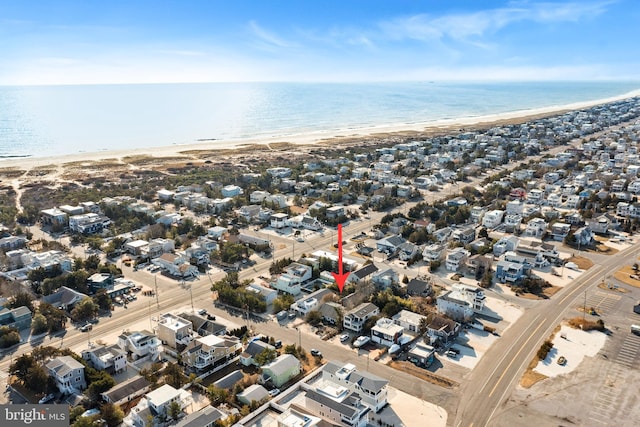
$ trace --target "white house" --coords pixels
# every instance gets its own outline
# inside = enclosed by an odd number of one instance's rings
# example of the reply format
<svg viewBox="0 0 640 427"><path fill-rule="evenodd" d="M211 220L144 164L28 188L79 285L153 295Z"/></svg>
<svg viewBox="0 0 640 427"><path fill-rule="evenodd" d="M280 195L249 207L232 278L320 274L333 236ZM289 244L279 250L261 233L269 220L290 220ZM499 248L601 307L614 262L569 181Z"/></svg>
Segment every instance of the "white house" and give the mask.
<svg viewBox="0 0 640 427"><path fill-rule="evenodd" d="M378 307L371 303L362 303L345 314L343 318L343 326L344 328L357 333L361 332L366 321L370 318L379 314L380 312Z"/></svg>
<svg viewBox="0 0 640 427"><path fill-rule="evenodd" d="M545 232L547 228L548 224L544 219L535 217L528 221L525 230L524 234L528 236L541 237Z"/></svg>
<svg viewBox="0 0 640 427"><path fill-rule="evenodd" d="M401 325L394 323L393 319L385 318L380 318L371 329L371 338L373 342L389 347L394 344L398 343L400 338L403 334L404 329Z"/></svg>
<svg viewBox="0 0 640 427"><path fill-rule="evenodd" d="M223 197L234 197L243 194L243 191L241 187L234 185L227 185L222 188L221 191Z"/></svg>
<svg viewBox="0 0 640 427"><path fill-rule="evenodd" d="M158 361L161 357L163 349L160 340L154 335L147 331L135 332L129 332L127 331L118 336L118 346L132 355L132 359L136 360L141 358L148 357L154 361Z"/></svg>
<svg viewBox="0 0 640 427"><path fill-rule="evenodd" d="M181 389L177 389L167 384L165 384L160 387L146 394L132 410L130 413L123 421L126 426L141 427L151 427L160 423L160 420L167 417L169 408L172 402L177 402L183 411L187 407L193 402L188 391Z"/></svg>
<svg viewBox="0 0 640 427"><path fill-rule="evenodd" d="M295 296L300 294L301 290L301 285L312 279L312 268L308 265L297 263L292 263L286 268L285 272L278 277L275 283L271 284L273 288L283 292L291 294Z"/></svg>
<svg viewBox="0 0 640 427"><path fill-rule="evenodd" d="M449 251L446 257L446 261L445 266L448 271L458 271L464 264L466 260L471 253L463 248L459 247L453 249Z"/></svg>
<svg viewBox="0 0 640 427"><path fill-rule="evenodd" d="M287 222L288 216L286 213L276 213L271 215L270 224L271 228L281 229L286 227L287 226Z"/></svg>
<svg viewBox="0 0 640 427"><path fill-rule="evenodd" d="M198 268L188 263L185 257L176 254L164 253L160 257L152 259L153 264L160 267L169 274L175 277L184 278L198 276Z"/></svg>
<svg viewBox="0 0 640 427"><path fill-rule="evenodd" d="M482 225L487 228L492 229L498 227L502 222L504 214L504 211L500 210L492 210L485 213L482 220Z"/></svg>
<svg viewBox="0 0 640 427"><path fill-rule="evenodd" d="M99 345L83 351L82 354L83 359L90 363L95 369L107 372L111 374L115 374L124 371L126 368L126 353L116 345L105 346L103 345Z"/></svg>

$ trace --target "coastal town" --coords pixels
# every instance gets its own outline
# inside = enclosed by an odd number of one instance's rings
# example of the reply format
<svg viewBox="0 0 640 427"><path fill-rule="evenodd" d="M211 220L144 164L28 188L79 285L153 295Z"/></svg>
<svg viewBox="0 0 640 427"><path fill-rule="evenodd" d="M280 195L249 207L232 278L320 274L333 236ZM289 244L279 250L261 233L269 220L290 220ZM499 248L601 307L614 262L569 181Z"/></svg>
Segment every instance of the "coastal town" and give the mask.
<svg viewBox="0 0 640 427"><path fill-rule="evenodd" d="M0 312L0 376L3 403L69 404L72 426L199 427L222 426L404 426L517 425L523 411L545 422L606 425L640 419L638 361L640 354L640 288L638 228L640 224L640 97L633 97L583 109L463 128L340 139L331 143L295 147L284 143L230 150L188 150L171 157L137 156L26 166L17 161L0 165L0 287L4 307ZM343 290L332 273L349 272Z"/></svg>

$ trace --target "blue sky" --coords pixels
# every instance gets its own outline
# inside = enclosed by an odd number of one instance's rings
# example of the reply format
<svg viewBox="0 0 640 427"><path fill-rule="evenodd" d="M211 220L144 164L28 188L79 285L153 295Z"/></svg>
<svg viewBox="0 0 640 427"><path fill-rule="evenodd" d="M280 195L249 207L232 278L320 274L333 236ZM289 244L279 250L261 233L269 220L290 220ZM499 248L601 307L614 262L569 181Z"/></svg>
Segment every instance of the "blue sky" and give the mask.
<svg viewBox="0 0 640 427"><path fill-rule="evenodd" d="M640 80L640 0L514 1L321 0L145 1L92 0L36 1L0 0L0 84L58 84L228 81L387 81L410 80Z"/></svg>

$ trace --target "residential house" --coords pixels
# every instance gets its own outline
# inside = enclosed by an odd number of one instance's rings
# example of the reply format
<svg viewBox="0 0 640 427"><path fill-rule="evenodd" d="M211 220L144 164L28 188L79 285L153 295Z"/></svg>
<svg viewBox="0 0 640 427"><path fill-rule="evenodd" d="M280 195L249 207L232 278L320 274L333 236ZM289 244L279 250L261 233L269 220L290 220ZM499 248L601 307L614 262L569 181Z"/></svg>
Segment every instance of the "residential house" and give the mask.
<svg viewBox="0 0 640 427"><path fill-rule="evenodd" d="M587 221L587 225L590 230L597 234L604 234L604 235L608 234L609 228L611 222L607 216L602 215L594 219Z"/></svg>
<svg viewBox="0 0 640 427"><path fill-rule="evenodd" d="M301 286L312 279L312 268L307 265L294 262L287 267L284 273L279 276L275 282L270 285L276 290L296 296L301 293Z"/></svg>
<svg viewBox="0 0 640 427"><path fill-rule="evenodd" d="M451 250L447 253L446 259L445 266L448 271L459 271L466 261L466 260L470 254L470 252L463 248L458 247Z"/></svg>
<svg viewBox="0 0 640 427"><path fill-rule="evenodd" d="M519 231L522 220L522 216L518 214L507 214L504 219L504 227L507 232L512 232Z"/></svg>
<svg viewBox="0 0 640 427"><path fill-rule="evenodd" d="M45 367L52 378L53 378L58 389L62 393L73 394L87 388L87 384L85 378L85 366L70 356L59 356L45 363Z"/></svg>
<svg viewBox="0 0 640 427"><path fill-rule="evenodd" d="M164 253L160 257L152 259L152 263L160 267L169 274L175 277L183 278L198 277L198 270L196 266L189 264L184 256L168 253Z"/></svg>
<svg viewBox="0 0 640 427"><path fill-rule="evenodd" d="M406 291L409 296L416 296L425 297L430 296L433 292L432 286L429 281L421 280L416 278L412 278L406 285Z"/></svg>
<svg viewBox="0 0 640 427"><path fill-rule="evenodd" d="M343 320L343 327L348 330L359 333L363 330L365 322L370 318L379 314L380 312L378 307L371 303L362 303L345 314Z"/></svg>
<svg viewBox="0 0 640 427"><path fill-rule="evenodd" d="M276 387L280 387L285 384L293 378L300 374L301 370L301 365L299 360L295 356L288 354L283 354L278 356L274 361L262 366L262 373L259 381L265 385L268 381Z"/></svg>
<svg viewBox="0 0 640 427"><path fill-rule="evenodd" d="M243 189L240 187L236 185L226 185L228 186L224 186L221 190L222 196L225 198L230 197L234 197L243 194Z"/></svg>
<svg viewBox="0 0 640 427"><path fill-rule="evenodd" d="M404 261L408 261L412 259L416 256L420 254L420 248L416 245L410 242L405 242L398 247L398 255L400 260Z"/></svg>
<svg viewBox="0 0 640 427"><path fill-rule="evenodd" d="M527 222L524 234L527 236L529 236L541 238L546 231L548 224L543 218L535 217Z"/></svg>
<svg viewBox="0 0 640 427"><path fill-rule="evenodd" d="M476 254L467 259L465 266L465 273L479 280L487 271L491 271L492 263L492 257Z"/></svg>
<svg viewBox="0 0 640 427"><path fill-rule="evenodd" d="M83 359L90 363L93 368L101 371L105 371L113 375L121 372L126 369L126 352L116 345L111 345L107 346L103 345L99 345L85 350L81 354Z"/></svg>
<svg viewBox="0 0 640 427"><path fill-rule="evenodd" d="M378 267L377 267L372 263L366 265L359 269L350 273L347 279L347 283L364 283L370 281L372 277L372 275L378 271Z"/></svg>
<svg viewBox="0 0 640 427"><path fill-rule="evenodd" d="M269 393L263 386L258 384L255 384L248 387L240 393L237 394L236 397L239 402L248 405L252 405L252 402L261 403L269 398Z"/></svg>
<svg viewBox="0 0 640 427"><path fill-rule="evenodd" d="M574 234L575 241L578 246L587 246L591 245L594 241L594 233L590 228L585 226L577 229Z"/></svg>
<svg viewBox="0 0 640 427"><path fill-rule="evenodd" d="M151 390L151 383L143 377L139 375L135 375L135 376L116 385L107 391L102 393L101 396L104 402L119 406L131 401L145 394Z"/></svg>
<svg viewBox="0 0 640 427"><path fill-rule="evenodd" d="M395 253L403 243L407 242L402 236L398 235L394 235L392 236L381 239L376 242L376 247L379 252L390 254Z"/></svg>
<svg viewBox="0 0 640 427"><path fill-rule="evenodd" d="M551 225L551 235L555 241L563 241L566 237L570 231L571 227L570 225L562 222L557 222Z"/></svg>
<svg viewBox="0 0 640 427"><path fill-rule="evenodd" d="M40 221L43 226L51 226L62 227L68 225L68 217L66 213L61 210L57 208L53 208L49 209L45 209L40 211Z"/></svg>
<svg viewBox="0 0 640 427"><path fill-rule="evenodd" d="M435 349L434 347L426 344L426 343L418 341L407 353L407 359L419 366L430 366L434 359Z"/></svg>
<svg viewBox="0 0 640 427"><path fill-rule="evenodd" d="M476 224L481 223L485 213L486 213L487 209L479 206L474 206L471 208L470 217L470 221Z"/></svg>
<svg viewBox="0 0 640 427"><path fill-rule="evenodd" d="M182 411L192 403L192 399L187 391L182 389L177 389L167 384L165 384L160 387L152 391L147 393L131 411L130 413L123 421L126 426L141 427L152 427L160 423L160 420L167 418L170 406L173 402L177 402Z"/></svg>
<svg viewBox="0 0 640 427"><path fill-rule="evenodd" d="M207 235L211 238L215 240L218 240L228 231L226 227L218 226L213 226L215 227L210 227L207 231Z"/></svg>
<svg viewBox="0 0 640 427"><path fill-rule="evenodd" d="M492 229L498 227L502 222L504 214L504 211L500 210L492 210L485 213L482 220L482 225L488 229Z"/></svg>
<svg viewBox="0 0 640 427"><path fill-rule="evenodd" d="M475 226L467 226L454 230L452 234L452 238L456 241L460 242L464 245L471 243L475 239L476 235Z"/></svg>
<svg viewBox="0 0 640 427"><path fill-rule="evenodd" d="M189 414L175 423L174 427L214 427L225 421L228 416L228 414L208 404L207 406Z"/></svg>
<svg viewBox="0 0 640 427"><path fill-rule="evenodd" d="M519 239L515 236L504 236L499 241L494 244L493 249L493 255L497 257L503 254L508 251L515 251L519 243Z"/></svg>
<svg viewBox="0 0 640 427"><path fill-rule="evenodd" d="M380 318L371 329L371 340L376 343L389 347L394 344L398 343L403 334L404 328L400 325L396 324L391 318Z"/></svg>
<svg viewBox="0 0 640 427"><path fill-rule="evenodd" d="M43 301L52 305L62 310L69 312L72 310L75 305L83 299L88 297L88 296L65 286L62 286L55 292L51 294L47 295L42 298Z"/></svg>
<svg viewBox="0 0 640 427"><path fill-rule="evenodd" d="M440 261L444 259L446 255L446 249L445 245L439 244L432 244L426 246L423 250L422 255L423 253L423 258L425 262L431 262Z"/></svg>
<svg viewBox="0 0 640 427"><path fill-rule="evenodd" d="M420 331L420 327L422 322L426 321L427 317L414 312L403 309L392 317L393 322L399 326L403 327L404 331L411 335L417 335Z"/></svg>
<svg viewBox="0 0 640 427"><path fill-rule="evenodd" d="M325 297L333 294L331 290L324 288L322 288L291 304L290 309L294 311L302 317L305 317L309 312L313 311L318 310L322 303Z"/></svg>
<svg viewBox="0 0 640 427"><path fill-rule="evenodd" d="M323 392L319 392L313 389L308 389L305 393L304 408L314 414L318 415L326 420L328 425L334 426L365 427L369 424L369 418L368 414L370 409L361 403L361 395L347 390L335 397L329 393ZM313 419L304 416L303 422L308 422Z"/></svg>
<svg viewBox="0 0 640 427"><path fill-rule="evenodd" d="M161 357L163 350L160 340L154 335L148 331L134 332L124 331L118 338L118 346L129 353L134 360L144 358L148 358L154 361L158 361Z"/></svg>
<svg viewBox="0 0 640 427"><path fill-rule="evenodd" d="M157 327L157 336L164 345L171 349L180 351L192 341L195 337L192 322L174 314L170 313L166 313L160 316Z"/></svg>
<svg viewBox="0 0 640 427"><path fill-rule="evenodd" d="M355 366L351 364L344 364L331 361L326 364L322 370L322 385L331 386L335 390L337 386L341 386L361 396L362 403L376 413L383 409L387 404L387 398L388 380L376 376L367 372L363 372L357 371ZM332 393L322 393L330 395Z"/></svg>
<svg viewBox="0 0 640 427"><path fill-rule="evenodd" d="M277 229L281 229L286 227L287 226L287 222L288 216L286 213L276 213L271 215L270 224L271 227Z"/></svg>
<svg viewBox="0 0 640 427"><path fill-rule="evenodd" d="M515 262L503 260L499 260L496 266L496 273L495 275L496 279L502 283L517 284L527 276L527 272L526 265L522 263Z"/></svg>
<svg viewBox="0 0 640 427"><path fill-rule="evenodd" d="M186 366L199 371L207 370L228 364L230 361L235 360L242 350L242 345L237 337L225 336L208 335L203 337L198 337L188 343L185 350L181 354L182 361Z"/></svg>
<svg viewBox="0 0 640 427"><path fill-rule="evenodd" d="M240 363L245 366L252 366L250 365L258 366L257 362L254 360L255 356L261 353L266 349L275 350L273 346L265 342L258 339L255 339L248 344L244 350L240 355Z"/></svg>
<svg viewBox="0 0 640 427"><path fill-rule="evenodd" d="M431 345L441 345L445 346L454 341L461 329L460 323L450 319L436 315L432 317L431 321L428 323L426 332Z"/></svg>
<svg viewBox="0 0 640 427"><path fill-rule="evenodd" d="M275 300L277 298L278 294L277 290L263 286L255 282L248 285L245 289L254 293L259 294L264 298L267 305L271 305Z"/></svg>
<svg viewBox="0 0 640 427"><path fill-rule="evenodd" d="M25 306L21 306L13 309L4 308L0 308L0 326L6 326L11 328L15 328L19 331L31 328L32 314L30 310Z"/></svg>
<svg viewBox="0 0 640 427"><path fill-rule="evenodd" d="M391 268L386 268L388 269L378 271L372 274L371 281L378 287L382 289L386 289L395 284L399 283L399 277L397 271Z"/></svg>
<svg viewBox="0 0 640 427"><path fill-rule="evenodd" d="M339 303L331 302L326 302L319 307L323 322L332 325L338 325L341 321L343 317L344 309Z"/></svg>
<svg viewBox="0 0 640 427"><path fill-rule="evenodd" d="M99 233L106 229L111 224L111 220L105 215L94 213L88 213L86 214L70 216L68 221L69 223L69 228L71 232L75 233L86 234L84 235Z"/></svg>
<svg viewBox="0 0 640 427"><path fill-rule="evenodd" d="M473 317L473 314L483 311L485 298L484 292L479 288L472 286L461 284L455 284L451 289L437 298L437 308L439 312L448 316L454 319L458 319L467 320Z"/></svg>

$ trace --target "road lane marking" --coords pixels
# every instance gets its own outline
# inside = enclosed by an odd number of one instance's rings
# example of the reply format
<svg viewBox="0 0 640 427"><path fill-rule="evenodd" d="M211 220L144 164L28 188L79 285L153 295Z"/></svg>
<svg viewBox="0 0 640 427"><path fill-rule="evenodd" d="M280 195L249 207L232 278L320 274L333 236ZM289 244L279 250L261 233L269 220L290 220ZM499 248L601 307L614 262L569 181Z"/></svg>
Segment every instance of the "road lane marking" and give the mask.
<svg viewBox="0 0 640 427"><path fill-rule="evenodd" d="M493 378L497 370L507 356L507 353L505 353L500 360L495 366L493 370L489 376L489 378ZM488 381L485 383L480 390L479 394L481 395L488 383ZM531 324L535 324L535 323L540 316L540 314L538 314L531 322ZM522 337L522 335L518 338L518 339Z"/></svg>
<svg viewBox="0 0 640 427"><path fill-rule="evenodd" d="M529 337L523 344L520 349L513 358L498 380L489 394L489 397L491 397L495 391L497 387L502 380L504 376L513 364L517 359L519 355L524 349L526 345L534 336L539 329L543 326L546 319L545 317L540 323L536 329L531 333Z"/></svg>

